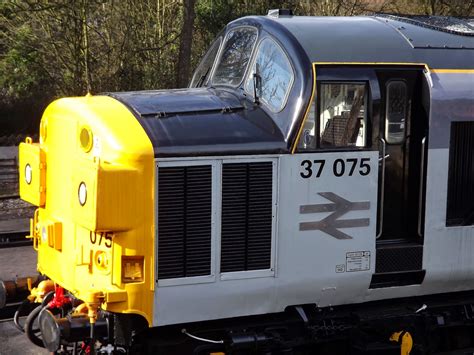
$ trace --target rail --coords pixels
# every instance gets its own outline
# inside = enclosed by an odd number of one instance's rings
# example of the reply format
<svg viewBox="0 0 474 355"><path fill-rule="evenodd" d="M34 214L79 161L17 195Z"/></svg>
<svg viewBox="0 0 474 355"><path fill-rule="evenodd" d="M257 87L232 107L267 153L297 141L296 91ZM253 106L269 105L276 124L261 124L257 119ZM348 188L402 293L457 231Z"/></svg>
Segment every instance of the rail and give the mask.
<svg viewBox="0 0 474 355"><path fill-rule="evenodd" d="M32 245L32 239L26 239L26 236L30 234L28 230L22 230L20 231L4 232L0 233L0 249L9 248L13 247L28 246Z"/></svg>
<svg viewBox="0 0 474 355"><path fill-rule="evenodd" d="M18 185L19 181L18 162L16 158L0 158L0 200L18 198Z"/></svg>
<svg viewBox="0 0 474 355"><path fill-rule="evenodd" d="M9 194L5 195L0 195L0 200L17 199L20 197L19 194Z"/></svg>
<svg viewBox="0 0 474 355"><path fill-rule="evenodd" d="M11 182L18 182L18 163L16 158L3 158L1 159L0 160L0 181Z"/></svg>
<svg viewBox="0 0 474 355"><path fill-rule="evenodd" d="M16 303L11 303L7 304L2 308L0 308L0 322L3 321L9 321L13 318L15 313L21 304L21 302L14 302Z"/></svg>

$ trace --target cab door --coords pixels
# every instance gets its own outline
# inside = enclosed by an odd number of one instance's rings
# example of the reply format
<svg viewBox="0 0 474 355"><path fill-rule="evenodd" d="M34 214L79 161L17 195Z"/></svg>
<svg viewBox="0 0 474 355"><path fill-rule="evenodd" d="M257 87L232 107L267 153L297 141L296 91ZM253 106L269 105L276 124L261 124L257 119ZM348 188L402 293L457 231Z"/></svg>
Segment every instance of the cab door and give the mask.
<svg viewBox="0 0 474 355"><path fill-rule="evenodd" d="M302 283L311 288L310 292L319 304L330 304L362 302L375 272L379 153L377 144L373 142L373 104L379 105L380 97L377 79L373 70L367 67L315 65L316 84L315 93L305 121L300 130L296 154L282 156L280 161L279 232L278 249L286 251L279 255L279 277L286 276L283 265L291 265L291 279L301 277Z"/></svg>
<svg viewBox="0 0 474 355"><path fill-rule="evenodd" d="M379 150L379 174L377 244L377 263L371 286L376 288L381 287L398 286L421 283L424 276L422 264L423 252L424 196L425 168L428 124L426 107L423 103L423 95L427 94L422 70L418 68L380 68L375 70L381 95L378 123L374 125L374 138Z"/></svg>

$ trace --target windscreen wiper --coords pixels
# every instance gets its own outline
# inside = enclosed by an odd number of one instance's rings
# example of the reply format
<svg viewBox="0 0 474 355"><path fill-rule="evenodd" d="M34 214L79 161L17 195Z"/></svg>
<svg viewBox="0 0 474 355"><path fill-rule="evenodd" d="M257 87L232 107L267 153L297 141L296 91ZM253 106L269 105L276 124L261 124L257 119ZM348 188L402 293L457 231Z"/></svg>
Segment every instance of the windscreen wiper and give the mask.
<svg viewBox="0 0 474 355"><path fill-rule="evenodd" d="M203 85L206 78L211 68L212 67L208 67L206 71L200 78L196 86L197 88L202 86Z"/></svg>

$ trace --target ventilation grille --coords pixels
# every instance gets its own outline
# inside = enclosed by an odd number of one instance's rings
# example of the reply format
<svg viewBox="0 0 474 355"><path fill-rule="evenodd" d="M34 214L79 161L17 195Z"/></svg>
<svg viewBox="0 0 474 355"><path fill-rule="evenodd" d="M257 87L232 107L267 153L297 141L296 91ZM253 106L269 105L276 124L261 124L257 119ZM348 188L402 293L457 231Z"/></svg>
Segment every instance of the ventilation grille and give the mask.
<svg viewBox="0 0 474 355"><path fill-rule="evenodd" d="M158 172L158 279L165 279L209 275L211 263L211 214L212 192L212 168L209 164L204 166L170 167L159 167Z"/></svg>
<svg viewBox="0 0 474 355"><path fill-rule="evenodd" d="M221 272L227 272L269 269L271 264L272 216L273 171L272 162L260 162L258 163L243 163L223 164L222 181L222 206L221 257Z"/></svg>
<svg viewBox="0 0 474 355"><path fill-rule="evenodd" d="M449 161L448 193L446 225L450 226L463 225L474 225L474 122L453 122L451 126L450 154Z"/></svg>

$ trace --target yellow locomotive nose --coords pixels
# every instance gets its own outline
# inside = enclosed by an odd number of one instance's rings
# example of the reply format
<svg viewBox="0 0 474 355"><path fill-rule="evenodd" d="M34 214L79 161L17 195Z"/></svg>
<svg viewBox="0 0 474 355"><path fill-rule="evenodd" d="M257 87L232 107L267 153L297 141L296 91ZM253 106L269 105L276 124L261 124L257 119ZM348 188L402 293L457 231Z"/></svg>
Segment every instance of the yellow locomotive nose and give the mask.
<svg viewBox="0 0 474 355"><path fill-rule="evenodd" d="M19 146L20 197L38 207L31 222L30 235L38 252L38 270L60 286L68 290L78 299L90 304L99 302L101 309L113 312L140 314L150 323L152 317L153 287L153 261L154 229L153 203L154 157L152 144L141 126L131 112L120 102L110 97L88 95L84 97L60 99L54 102L46 109L41 122L39 143L35 143L29 138Z"/></svg>

